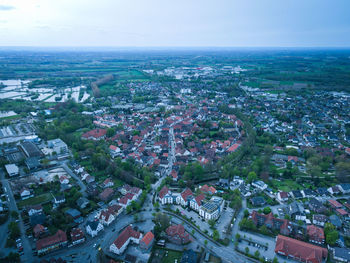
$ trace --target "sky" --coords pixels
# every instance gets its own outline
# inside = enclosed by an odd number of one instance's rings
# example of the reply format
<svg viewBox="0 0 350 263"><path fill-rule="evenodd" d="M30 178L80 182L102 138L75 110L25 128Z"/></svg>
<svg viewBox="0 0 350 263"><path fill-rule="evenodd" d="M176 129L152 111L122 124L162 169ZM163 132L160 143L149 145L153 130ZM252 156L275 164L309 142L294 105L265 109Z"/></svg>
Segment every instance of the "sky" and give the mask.
<svg viewBox="0 0 350 263"><path fill-rule="evenodd" d="M112 47L350 47L350 0L0 0L0 46L37 46Z"/></svg>

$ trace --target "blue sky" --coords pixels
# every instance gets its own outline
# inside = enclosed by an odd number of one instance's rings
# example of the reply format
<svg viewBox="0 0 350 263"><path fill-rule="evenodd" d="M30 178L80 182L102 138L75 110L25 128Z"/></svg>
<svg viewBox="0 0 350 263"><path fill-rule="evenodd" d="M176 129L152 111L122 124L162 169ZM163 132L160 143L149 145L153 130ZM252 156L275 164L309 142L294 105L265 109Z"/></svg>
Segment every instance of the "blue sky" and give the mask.
<svg viewBox="0 0 350 263"><path fill-rule="evenodd" d="M188 46L201 47L205 46L246 47L350 47L350 0L195 0L64 0L0 0L0 46L135 46L139 47L148 46L177 46L184 47Z"/></svg>

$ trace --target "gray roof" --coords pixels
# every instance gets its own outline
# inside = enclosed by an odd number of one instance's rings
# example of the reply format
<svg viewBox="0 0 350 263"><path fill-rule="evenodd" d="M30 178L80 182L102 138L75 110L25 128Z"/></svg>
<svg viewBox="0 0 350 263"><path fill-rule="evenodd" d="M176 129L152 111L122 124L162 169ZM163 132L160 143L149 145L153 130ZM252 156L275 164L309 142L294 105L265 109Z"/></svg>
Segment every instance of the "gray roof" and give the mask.
<svg viewBox="0 0 350 263"><path fill-rule="evenodd" d="M337 247L334 247L334 255L335 257L344 259L348 261L350 261L350 249Z"/></svg>

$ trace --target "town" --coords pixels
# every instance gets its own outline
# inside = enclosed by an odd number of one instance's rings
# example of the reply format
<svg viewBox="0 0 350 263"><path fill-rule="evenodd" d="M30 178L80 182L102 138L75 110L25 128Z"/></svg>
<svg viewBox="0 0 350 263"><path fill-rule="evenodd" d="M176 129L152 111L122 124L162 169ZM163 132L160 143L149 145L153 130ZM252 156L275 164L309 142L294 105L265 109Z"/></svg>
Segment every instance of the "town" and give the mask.
<svg viewBox="0 0 350 263"><path fill-rule="evenodd" d="M300 81L292 83L256 77L255 70L243 63L229 63L224 60L217 64L188 66L190 59L174 58L175 67L160 63L153 67L149 64L128 65L129 71L114 75L91 70L87 74L93 74L93 81L76 77L68 80L21 76L23 80L0 80L0 161L1 169L0 232L3 236L0 245L3 262L190 262L350 262L350 94L344 91L315 90L315 85Z"/></svg>

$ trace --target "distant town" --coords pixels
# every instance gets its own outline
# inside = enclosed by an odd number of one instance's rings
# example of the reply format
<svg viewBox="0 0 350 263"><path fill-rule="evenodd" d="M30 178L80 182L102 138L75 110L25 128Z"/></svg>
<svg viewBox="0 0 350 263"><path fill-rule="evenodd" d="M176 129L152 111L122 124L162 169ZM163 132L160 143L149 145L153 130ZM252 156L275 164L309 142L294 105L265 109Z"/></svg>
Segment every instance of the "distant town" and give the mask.
<svg viewBox="0 0 350 263"><path fill-rule="evenodd" d="M328 60L340 67L350 64L349 53L334 53L331 58L320 51L307 55L292 51L289 55L295 59L289 66L284 65L285 54L277 52L260 58L261 54L212 53L208 52L201 57L196 53L143 54L85 53L49 53L38 61L27 54L0 57L0 63L7 61L9 68L0 70L0 235L0 262L147 262L151 263L248 262L350 262L350 105L349 80L335 81L339 73ZM321 65L326 65L322 73L314 71ZM27 66L27 72L17 65L18 61ZM62 67L68 61L74 61L66 68Z"/></svg>

